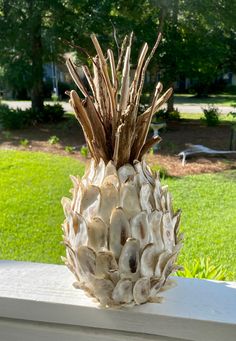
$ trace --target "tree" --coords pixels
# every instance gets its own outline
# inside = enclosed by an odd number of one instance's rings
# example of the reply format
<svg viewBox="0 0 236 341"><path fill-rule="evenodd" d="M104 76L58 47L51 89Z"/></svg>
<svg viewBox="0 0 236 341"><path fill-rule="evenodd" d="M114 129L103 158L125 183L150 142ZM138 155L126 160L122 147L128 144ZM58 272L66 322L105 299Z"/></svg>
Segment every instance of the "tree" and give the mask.
<svg viewBox="0 0 236 341"><path fill-rule="evenodd" d="M13 89L17 91L21 91L25 89L30 89L33 111L40 112L43 108L43 63L61 60L63 53L75 49L72 44L79 44L86 47L88 51L91 51L91 47L84 38L93 31L98 32L103 32L103 37L106 37L108 29L112 27L110 21L108 26L109 15L113 2L111 1L104 1L82 0L78 2L77 0L56 0L48 2L44 0L0 0L0 33L1 31L0 41L2 49L0 57L0 65L4 68L5 78Z"/></svg>
<svg viewBox="0 0 236 341"><path fill-rule="evenodd" d="M196 2L188 0L183 3L182 9L184 13L182 23L183 38L184 42L183 47L183 54L184 60L188 61L184 67L185 73L190 77L198 80L198 85L196 89L199 96L208 94L209 85L224 71L228 54L228 44L225 30L225 26L227 19L225 16L224 5L227 1L206 1L200 0L196 5Z"/></svg>
<svg viewBox="0 0 236 341"><path fill-rule="evenodd" d="M42 82L43 78L43 63L60 60L63 53L75 49L75 45L84 46L88 53L95 53L88 37L93 31L97 34L103 47L111 46L117 51L116 44L113 34L113 27L116 26L116 33L119 43L127 32L134 31L134 43L132 49L132 57L135 61L143 41L147 41L151 48L156 38L158 29L162 28L163 38L158 51L149 67L154 81L156 81L158 71L166 87L173 85L176 80L187 77L195 79L198 84L198 93L206 93L209 85L223 70L236 68L231 56L236 54L235 30L234 28L236 8L235 1L223 0L201 0L197 1L191 0L89 0L56 0L48 2L44 0L0 0L0 39L1 47L0 64L9 83L17 92L30 88L33 110L38 111L42 110L43 104ZM86 60L86 55L79 50L79 58ZM169 110L173 110L173 97L168 104Z"/></svg>
<svg viewBox="0 0 236 341"><path fill-rule="evenodd" d="M201 0L197 1L191 0L170 0L166 1L160 0L153 0L152 3L159 8L160 12L164 13L163 39L159 49L160 53L159 61L163 83L169 86L173 85L178 80L184 79L187 77L195 81L195 89L199 96L206 95L209 90L209 86L226 70L235 70L235 58L232 57L236 54L236 33L235 29L236 13L236 2L227 0L220 1L218 0ZM168 110L172 111L174 107L173 95L168 102Z"/></svg>
<svg viewBox="0 0 236 341"><path fill-rule="evenodd" d="M45 46L43 40L43 35L47 35L47 16L50 12L44 1L37 1L29 0L22 1L16 0L4 0L0 2L0 9L1 13L0 20L0 30L5 33L0 38L1 46L3 47L0 59L1 63L5 71L5 76L12 87L16 90L21 90L25 88L31 88L32 109L36 112L43 111L43 64L45 52Z"/></svg>

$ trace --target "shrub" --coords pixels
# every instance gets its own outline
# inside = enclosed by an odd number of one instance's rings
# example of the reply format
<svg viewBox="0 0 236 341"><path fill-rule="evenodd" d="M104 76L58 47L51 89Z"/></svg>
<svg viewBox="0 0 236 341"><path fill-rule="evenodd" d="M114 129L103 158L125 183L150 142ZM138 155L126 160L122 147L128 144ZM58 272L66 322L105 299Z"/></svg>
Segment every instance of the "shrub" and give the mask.
<svg viewBox="0 0 236 341"><path fill-rule="evenodd" d="M20 145L24 147L28 147L29 145L29 140L27 139L24 139L20 140Z"/></svg>
<svg viewBox="0 0 236 341"><path fill-rule="evenodd" d="M206 124L208 126L217 126L219 123L219 118L220 112L218 108L213 105L209 105L208 108L203 109L204 117L205 118L201 118Z"/></svg>
<svg viewBox="0 0 236 341"><path fill-rule="evenodd" d="M54 102L58 102L59 98L57 94L54 92L53 92L51 96L52 101Z"/></svg>
<svg viewBox="0 0 236 341"><path fill-rule="evenodd" d="M58 137L54 135L55 136L50 136L50 138L48 140L49 144L54 145L52 144L57 144L59 142L59 138Z"/></svg>
<svg viewBox="0 0 236 341"><path fill-rule="evenodd" d="M31 108L23 110L18 108L14 109L9 108L6 104L0 104L0 123L3 128L8 130L15 129L20 129L38 123L42 123L57 122L63 119L64 112L63 108L60 104L56 104L52 106L48 105L44 106L44 110L39 113L34 112Z"/></svg>
<svg viewBox="0 0 236 341"><path fill-rule="evenodd" d="M228 116L232 116L233 120L236 120L236 105L231 105L231 106L233 109L233 111L230 111L228 114Z"/></svg>
<svg viewBox="0 0 236 341"><path fill-rule="evenodd" d="M83 145L80 149L80 154L86 158L88 157L88 147L85 145Z"/></svg>
<svg viewBox="0 0 236 341"><path fill-rule="evenodd" d="M0 104L0 123L4 128L8 129L9 128L5 127L4 121L6 116L10 115L10 113L11 109L6 105L4 104Z"/></svg>
<svg viewBox="0 0 236 341"><path fill-rule="evenodd" d="M31 109L22 110L18 108L16 109L12 109L7 106L8 105L2 104L0 106L0 122L4 129L20 129L24 127L33 123L33 117Z"/></svg>
<svg viewBox="0 0 236 341"><path fill-rule="evenodd" d="M75 147L71 146L66 146L65 149L65 151L69 153L73 153L75 151Z"/></svg>
<svg viewBox="0 0 236 341"><path fill-rule="evenodd" d="M152 156L154 155L154 148L152 146L149 150L149 155L153 155Z"/></svg>
<svg viewBox="0 0 236 341"><path fill-rule="evenodd" d="M63 107L59 104L54 104L56 105L46 105L44 106L44 110L40 113L35 115L36 117L37 122L42 123L58 122L58 121L62 120L62 119L64 115L64 111Z"/></svg>
<svg viewBox="0 0 236 341"><path fill-rule="evenodd" d="M152 167L153 172L154 171L157 171L159 174L160 178L164 179L170 177L168 173L168 171L164 166L158 165L156 165Z"/></svg>
<svg viewBox="0 0 236 341"><path fill-rule="evenodd" d="M177 271L177 276L191 278L207 279L216 280L225 280L228 276L227 272L223 269L222 265L215 265L211 264L211 261L209 257L205 258L195 259L192 264L184 264L184 270Z"/></svg>
<svg viewBox="0 0 236 341"><path fill-rule="evenodd" d="M7 138L7 140L12 138L12 133L9 131L2 131L2 135L3 135L6 140Z"/></svg>
<svg viewBox="0 0 236 341"><path fill-rule="evenodd" d="M179 109L175 109L175 110L170 112L165 109L162 109L158 111L156 115L156 120L157 122L162 121L179 121L180 119L180 114L178 110Z"/></svg>

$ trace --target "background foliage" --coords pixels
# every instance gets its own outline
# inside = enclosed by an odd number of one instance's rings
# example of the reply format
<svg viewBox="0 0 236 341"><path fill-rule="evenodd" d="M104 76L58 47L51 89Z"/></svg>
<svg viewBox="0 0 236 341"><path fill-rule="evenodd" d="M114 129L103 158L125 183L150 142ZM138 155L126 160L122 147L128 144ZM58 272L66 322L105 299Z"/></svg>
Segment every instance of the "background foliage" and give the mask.
<svg viewBox="0 0 236 341"><path fill-rule="evenodd" d="M29 0L0 0L0 42L1 46L0 65L0 83L13 89L16 96L25 96L30 93L34 110L41 111L45 94L43 90L43 64L53 61L57 62L62 61L64 52L76 51L75 45L84 46L89 53L93 53L89 37L93 31L97 34L104 48L112 46L117 54L119 49L116 45L113 32L115 26L117 39L119 44L126 33L134 31L135 36L133 50L133 56L136 61L142 42L147 41L152 47L159 29L164 33L162 43L150 66L151 82L156 82L158 70L166 86L172 85L176 80L181 81L185 76L194 80L193 90L197 91L198 95L205 95L211 88L211 84L220 77L225 71L236 71L236 31L235 27L236 17L236 0L201 0L197 1L189 0L103 0L99 1L91 0L59 0L49 1L41 0L37 1ZM85 54L77 50L80 60L86 61ZM170 100L169 109L173 112L173 104Z"/></svg>

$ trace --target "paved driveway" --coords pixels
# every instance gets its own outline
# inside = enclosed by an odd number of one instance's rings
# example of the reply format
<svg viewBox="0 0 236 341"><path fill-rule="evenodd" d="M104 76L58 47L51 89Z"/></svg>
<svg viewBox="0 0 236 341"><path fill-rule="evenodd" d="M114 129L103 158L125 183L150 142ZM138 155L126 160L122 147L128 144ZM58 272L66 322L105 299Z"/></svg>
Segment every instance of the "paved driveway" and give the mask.
<svg viewBox="0 0 236 341"><path fill-rule="evenodd" d="M206 108L208 106L205 104L192 104L185 103L187 104L175 104L175 108L177 108L180 112L187 113L202 113L202 108ZM24 110L25 109L30 107L32 102L28 101L2 101L2 103L6 103L8 105L12 108L19 108ZM222 114L226 114L232 111L232 107L228 106L217 106L217 107L221 112ZM72 109L68 102L60 102L60 103L63 107L65 111L72 111ZM45 102L45 104L49 104L53 105L55 103L51 102Z"/></svg>
<svg viewBox="0 0 236 341"><path fill-rule="evenodd" d="M4 103L8 105L9 107L14 109L19 108L23 110L31 107L31 101L2 101L2 103ZM60 103L63 107L65 111L72 111L71 107L68 102L60 102ZM46 104L54 105L54 102L50 101L47 101L43 103Z"/></svg>

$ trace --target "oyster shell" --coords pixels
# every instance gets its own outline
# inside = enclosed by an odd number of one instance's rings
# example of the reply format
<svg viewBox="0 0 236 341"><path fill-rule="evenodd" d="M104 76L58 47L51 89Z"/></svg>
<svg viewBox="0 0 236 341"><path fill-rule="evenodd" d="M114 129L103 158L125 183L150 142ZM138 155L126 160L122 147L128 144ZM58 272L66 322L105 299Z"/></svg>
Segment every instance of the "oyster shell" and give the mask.
<svg viewBox="0 0 236 341"><path fill-rule="evenodd" d="M135 284L133 290L133 294L134 300L136 303L137 304L141 304L147 302L150 294L150 279L146 277L141 277L143 278L138 279Z"/></svg>
<svg viewBox="0 0 236 341"><path fill-rule="evenodd" d="M151 233L151 236L150 241L155 244L157 248L160 253L164 250L164 243L162 234L163 226L162 217L163 219L163 213L159 211L155 210L149 215L149 221Z"/></svg>
<svg viewBox="0 0 236 341"><path fill-rule="evenodd" d="M131 233L132 237L138 239L140 242L140 247L142 248L149 243L150 239L151 239L150 230L148 222L148 218L146 212L141 211L132 218L131 217L130 223Z"/></svg>
<svg viewBox="0 0 236 341"><path fill-rule="evenodd" d="M121 183L125 183L128 179L132 178L136 173L133 167L129 164L126 164L122 166L118 169L118 176Z"/></svg>
<svg viewBox="0 0 236 341"><path fill-rule="evenodd" d="M96 260L96 254L93 249L90 248L84 245L78 248L77 256L78 270L79 275L81 282L90 287L93 280L93 275L95 274Z"/></svg>
<svg viewBox="0 0 236 341"><path fill-rule="evenodd" d="M141 186L140 195L140 202L142 210L147 211L147 213L151 213L154 209L155 207L155 203L153 195L153 190L151 185L147 183Z"/></svg>
<svg viewBox="0 0 236 341"><path fill-rule="evenodd" d="M120 205L124 210L127 217L129 219L141 211L141 210L138 193L134 182L132 181L128 181L130 182L124 183L121 185L120 194Z"/></svg>
<svg viewBox="0 0 236 341"><path fill-rule="evenodd" d="M135 281L139 275L140 267L139 255L140 249L140 243L137 239L131 238L129 238L124 245L119 259L119 269L121 278L131 279L131 280Z"/></svg>
<svg viewBox="0 0 236 341"><path fill-rule="evenodd" d="M88 221L87 224L88 246L92 247L95 251L99 251L100 249L107 248L107 241L108 227L100 217L95 217Z"/></svg>
<svg viewBox="0 0 236 341"><path fill-rule="evenodd" d="M123 209L120 207L113 209L111 216L110 226L109 241L109 245L110 249L114 254L115 258L118 259L120 255L122 249L127 240L131 235L129 222L125 214Z"/></svg>
<svg viewBox="0 0 236 341"><path fill-rule="evenodd" d="M104 161L101 159L100 158L99 164L96 166L95 171L94 178L93 176L92 181L93 185L97 186L101 186L102 183L105 175L105 169L106 167Z"/></svg>
<svg viewBox="0 0 236 341"><path fill-rule="evenodd" d="M113 184L109 183L105 183L107 184L101 186L100 188L101 196L99 211L99 215L104 221L107 225L109 223L112 211L118 205L119 201L119 194L116 188Z"/></svg>
<svg viewBox="0 0 236 341"><path fill-rule="evenodd" d="M140 270L141 276L147 277L149 278L154 276L155 269L159 254L156 245L152 243L148 244L147 244L143 250L141 257L140 264Z"/></svg>
<svg viewBox="0 0 236 341"><path fill-rule="evenodd" d="M82 214L85 218L93 216L97 213L100 202L100 189L97 187L93 185L90 185L83 189L82 196L80 203L80 209L79 207L80 214Z"/></svg>
<svg viewBox="0 0 236 341"><path fill-rule="evenodd" d="M68 216L67 221L68 221L69 229L68 239L69 239L71 246L74 250L77 250L80 245L86 245L88 240L87 228L86 223L84 219L81 215L76 213L72 211Z"/></svg>
<svg viewBox="0 0 236 341"><path fill-rule="evenodd" d="M112 252L108 251L99 251L97 254L96 260L96 264L95 271L97 277L102 278L111 278L111 272L117 271L118 267L117 263Z"/></svg>
<svg viewBox="0 0 236 341"><path fill-rule="evenodd" d="M130 303L133 299L133 294L132 292L133 288L132 281L128 279L123 279L119 280L115 287L113 291L112 296L113 301L117 304Z"/></svg>

